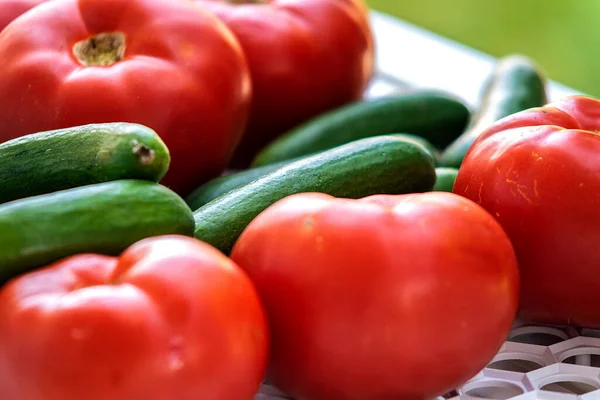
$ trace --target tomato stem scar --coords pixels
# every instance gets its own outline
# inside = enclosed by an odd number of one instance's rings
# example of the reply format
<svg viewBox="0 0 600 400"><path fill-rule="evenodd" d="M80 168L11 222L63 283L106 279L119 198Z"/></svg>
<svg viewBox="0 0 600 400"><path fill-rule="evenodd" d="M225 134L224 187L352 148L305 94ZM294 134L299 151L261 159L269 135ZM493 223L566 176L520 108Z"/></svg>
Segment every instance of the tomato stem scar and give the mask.
<svg viewBox="0 0 600 400"><path fill-rule="evenodd" d="M73 54L82 65L87 66L109 66L116 63L124 58L126 45L125 34L117 31L112 33L101 33L87 38L76 43L73 47Z"/></svg>

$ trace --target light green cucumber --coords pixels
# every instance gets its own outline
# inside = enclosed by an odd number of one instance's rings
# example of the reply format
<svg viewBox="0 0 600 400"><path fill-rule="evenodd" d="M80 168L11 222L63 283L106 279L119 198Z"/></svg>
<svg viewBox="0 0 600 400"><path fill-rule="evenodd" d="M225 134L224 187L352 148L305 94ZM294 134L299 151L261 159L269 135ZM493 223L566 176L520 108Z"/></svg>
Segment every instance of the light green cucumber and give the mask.
<svg viewBox="0 0 600 400"><path fill-rule="evenodd" d="M432 191L439 191L452 192L455 181L458 173L458 169L449 167L439 167L435 169L436 173L436 181Z"/></svg>
<svg viewBox="0 0 600 400"><path fill-rule="evenodd" d="M496 121L523 110L545 105L547 101L546 88L546 78L538 66L530 59L521 55L512 55L499 60L492 74L487 80L483 88L480 107L473 117L466 131L444 150L440 158L440 165L450 167L459 168L468 150L483 130Z"/></svg>

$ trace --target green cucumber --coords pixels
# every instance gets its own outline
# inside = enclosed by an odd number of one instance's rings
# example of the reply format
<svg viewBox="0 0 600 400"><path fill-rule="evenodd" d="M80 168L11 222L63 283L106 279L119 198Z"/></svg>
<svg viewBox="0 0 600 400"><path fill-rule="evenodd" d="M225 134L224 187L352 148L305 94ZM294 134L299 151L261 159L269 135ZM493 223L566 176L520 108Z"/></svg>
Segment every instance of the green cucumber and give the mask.
<svg viewBox="0 0 600 400"><path fill-rule="evenodd" d="M430 191L435 183L435 169L431 155L423 146L409 139L391 136L379 136L360 140L293 162L249 183L233 190L208 203L194 212L196 238L208 243L228 254L244 229L258 214L277 201L290 195L303 192L323 192L337 197L358 198L376 194L398 194Z"/></svg>
<svg viewBox="0 0 600 400"><path fill-rule="evenodd" d="M86 185L122 179L137 179L158 182L166 173L170 163L169 151L159 136L152 129L138 124L128 123L108 123L104 124L93 124L31 134L0 144L0 203Z"/></svg>
<svg viewBox="0 0 600 400"><path fill-rule="evenodd" d="M225 194L238 187L249 183L292 162L296 161L305 157L301 157L265 165L264 166L252 168L216 178L206 183L198 188L187 197L186 201L190 207L194 210L201 207L220 196ZM431 143L419 136L404 134L390 135L412 140L426 148L431 154L434 159L435 166L439 157L439 152Z"/></svg>
<svg viewBox="0 0 600 400"><path fill-rule="evenodd" d="M238 187L253 181L277 169L294 161L295 160L287 160L259 167L249 169L218 177L206 183L195 190L186 198L187 204L194 210L199 208L218 197Z"/></svg>
<svg viewBox="0 0 600 400"><path fill-rule="evenodd" d="M432 190L437 191L452 192L455 181L458 173L458 169L449 167L439 167L435 169L436 173L436 181L434 186Z"/></svg>
<svg viewBox="0 0 600 400"><path fill-rule="evenodd" d="M251 166L260 166L326 150L363 138L396 133L403 133L421 136L439 149L443 149L463 132L469 120L470 112L463 102L452 96L438 91L417 91L409 93L354 103L323 114L295 128L274 141L259 153Z"/></svg>
<svg viewBox="0 0 600 400"><path fill-rule="evenodd" d="M71 255L89 252L110 255L116 255L135 242L147 237L168 234L193 235L194 223L192 211L178 195L160 184L139 180L120 180L80 187L9 202L0 206L0 282Z"/></svg>
<svg viewBox="0 0 600 400"><path fill-rule="evenodd" d="M425 147L425 148L432 156L434 161L434 165L438 166L439 159L441 152L431 143L423 137L411 134L394 134L390 136L395 136L415 141L417 143Z"/></svg>
<svg viewBox="0 0 600 400"><path fill-rule="evenodd" d="M450 167L459 168L468 150L482 131L496 121L510 115L526 109L543 106L547 103L546 84L546 78L537 65L527 57L519 55L511 55L499 60L493 72L484 84L479 109L474 115L466 131L443 151L440 160L440 165Z"/></svg>

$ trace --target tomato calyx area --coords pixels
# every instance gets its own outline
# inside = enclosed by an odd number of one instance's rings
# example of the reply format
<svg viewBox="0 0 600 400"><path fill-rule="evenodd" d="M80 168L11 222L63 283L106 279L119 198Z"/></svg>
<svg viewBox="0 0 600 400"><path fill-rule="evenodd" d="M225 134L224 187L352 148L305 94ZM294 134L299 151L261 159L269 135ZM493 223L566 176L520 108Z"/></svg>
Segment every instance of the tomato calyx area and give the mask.
<svg viewBox="0 0 600 400"><path fill-rule="evenodd" d="M122 60L125 56L126 44L126 38L124 33L118 32L112 32L110 33L102 33L94 35L78 42L73 47L73 53L76 59L84 66L110 66Z"/></svg>

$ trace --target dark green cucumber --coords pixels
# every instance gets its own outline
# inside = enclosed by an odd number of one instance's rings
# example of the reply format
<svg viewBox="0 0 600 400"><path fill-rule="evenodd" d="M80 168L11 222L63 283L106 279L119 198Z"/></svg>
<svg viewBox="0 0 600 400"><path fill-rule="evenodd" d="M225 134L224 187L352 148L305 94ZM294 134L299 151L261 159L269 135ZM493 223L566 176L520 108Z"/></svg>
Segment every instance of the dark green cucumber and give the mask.
<svg viewBox="0 0 600 400"><path fill-rule="evenodd" d="M390 136L395 136L415 141L417 143L425 147L425 148L432 156L434 161L434 165L438 165L440 155L441 155L440 151L431 143L423 137L411 134L394 134Z"/></svg>
<svg viewBox="0 0 600 400"><path fill-rule="evenodd" d="M5 281L14 276L74 254L90 252L111 255L117 254L133 243L147 237L165 234L179 234L192 236L194 229L193 212L180 197L169 189L156 183L139 180L121 180L75 188L14 201L0 206L0 281Z"/></svg>
<svg viewBox="0 0 600 400"><path fill-rule="evenodd" d="M436 173L436 181L434 186L432 190L437 191L452 192L453 187L458 173L458 169L449 167L439 167L435 169Z"/></svg>
<svg viewBox="0 0 600 400"><path fill-rule="evenodd" d="M363 138L394 133L403 133L421 136L439 149L443 149L460 135L464 131L470 116L469 110L459 99L444 93L433 91L418 91L410 93L350 104L319 116L295 128L270 144L257 155L252 165L259 166L329 149Z"/></svg>
<svg viewBox="0 0 600 400"><path fill-rule="evenodd" d="M543 73L533 61L526 57L519 55L512 55L499 60L492 74L484 84L482 93L480 106L464 133L443 151L440 160L440 165L450 167L459 168L468 150L482 131L496 121L510 115L523 110L544 105L547 101L546 88L546 79Z"/></svg>
<svg viewBox="0 0 600 400"><path fill-rule="evenodd" d="M296 160L296 159L269 164L264 166L244 170L216 178L204 184L190 194L186 199L187 204L194 210L199 208L218 197L240 186L244 185Z"/></svg>
<svg viewBox="0 0 600 400"><path fill-rule="evenodd" d="M196 209L240 186L247 184L267 174L304 157L300 157L292 159L264 165L264 166L252 168L216 178L206 183L194 191L187 197L186 201L192 209ZM430 143L421 137L414 135L400 134L391 136L396 136L411 140L425 147L431 154L434 159L435 166L439 157L439 151Z"/></svg>
<svg viewBox="0 0 600 400"><path fill-rule="evenodd" d="M158 182L166 173L170 163L169 151L158 135L151 129L141 125L129 123L107 123L105 124L93 124L64 129L42 132L28 135L0 144L0 203L23 198L86 185L122 179L138 179Z"/></svg>
<svg viewBox="0 0 600 400"><path fill-rule="evenodd" d="M435 183L435 170L432 157L424 147L411 140L392 136L379 136L372 138L362 139L291 163L245 185L239 187L221 196L195 211L195 237L214 246L228 254L244 229L259 213L277 201L292 194L304 192L323 192L337 197L358 198L376 194L397 194L430 191Z"/></svg>

